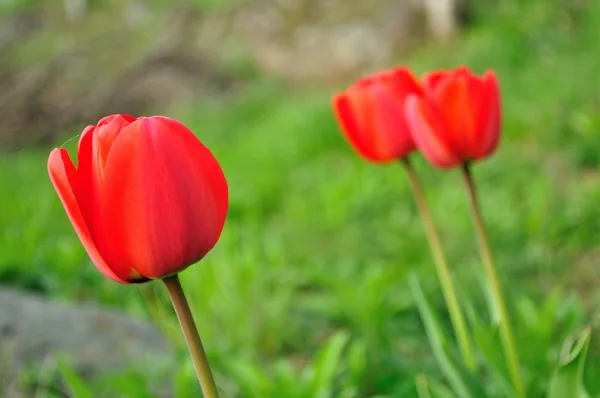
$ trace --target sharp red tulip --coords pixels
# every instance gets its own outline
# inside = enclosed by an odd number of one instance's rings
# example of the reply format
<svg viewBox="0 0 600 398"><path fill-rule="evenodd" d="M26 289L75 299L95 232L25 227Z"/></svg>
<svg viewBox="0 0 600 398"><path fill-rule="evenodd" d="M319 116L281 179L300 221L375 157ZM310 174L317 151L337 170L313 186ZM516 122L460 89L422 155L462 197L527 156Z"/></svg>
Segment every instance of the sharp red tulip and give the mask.
<svg viewBox="0 0 600 398"><path fill-rule="evenodd" d="M117 282L130 283L165 277L180 271L204 257L218 241L223 228L228 207L228 187L222 169L211 153L193 134L190 130L176 120L159 116L135 118L127 115L114 115L103 118L96 126L88 126L81 135L77 151L77 168L64 148L54 149L49 156L48 167L50 178L81 241L92 261L103 274Z"/></svg>
<svg viewBox="0 0 600 398"><path fill-rule="evenodd" d="M493 71L488 71L480 77L474 74L466 66L450 71L438 71L426 74L422 78L424 95L411 95L406 102L406 114L414 141L423 154L433 165L443 168L451 167L490 156L496 148L499 140L501 125L501 103L500 92L496 76Z"/></svg>
<svg viewBox="0 0 600 398"><path fill-rule="evenodd" d="M416 148L410 134L404 112L404 102L409 94L421 94L422 90L417 80L408 69L401 67L377 73L361 79L356 82L345 91L334 96L333 105L336 117L344 134L351 145L362 157L372 162L381 163L393 161L406 156Z"/></svg>

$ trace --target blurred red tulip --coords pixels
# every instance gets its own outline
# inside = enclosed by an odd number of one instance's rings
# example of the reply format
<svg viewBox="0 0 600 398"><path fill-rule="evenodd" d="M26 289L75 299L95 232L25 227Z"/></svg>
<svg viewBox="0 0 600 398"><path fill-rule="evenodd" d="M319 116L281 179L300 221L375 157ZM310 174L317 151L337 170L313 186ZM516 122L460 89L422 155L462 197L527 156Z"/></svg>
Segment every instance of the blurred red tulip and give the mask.
<svg viewBox="0 0 600 398"><path fill-rule="evenodd" d="M496 76L493 71L488 71L481 77L474 74L465 66L452 71L436 71L423 76L423 87L425 94L421 96L411 95L406 102L406 114L414 141L423 154L433 165L443 168L451 167L489 156L497 146L500 134L501 122L501 105L500 92Z"/></svg>
<svg viewBox="0 0 600 398"><path fill-rule="evenodd" d="M370 161L380 163L393 161L406 156L415 149L404 114L404 102L409 94L422 94L422 90L417 80L408 69L401 67L374 74L360 79L344 92L333 96L333 107L338 121L344 134L352 146L361 156Z"/></svg>
<svg viewBox="0 0 600 398"><path fill-rule="evenodd" d="M159 116L135 118L127 115L113 115L101 119L96 126L88 126L81 135L77 151L78 165L76 169L65 148L54 149L49 156L48 167L50 178L79 237L92 261L103 274L117 282L130 283L160 278L176 273L203 258L218 240L223 228L228 207L228 189L226 180L220 166L209 150L183 125L175 120Z"/></svg>

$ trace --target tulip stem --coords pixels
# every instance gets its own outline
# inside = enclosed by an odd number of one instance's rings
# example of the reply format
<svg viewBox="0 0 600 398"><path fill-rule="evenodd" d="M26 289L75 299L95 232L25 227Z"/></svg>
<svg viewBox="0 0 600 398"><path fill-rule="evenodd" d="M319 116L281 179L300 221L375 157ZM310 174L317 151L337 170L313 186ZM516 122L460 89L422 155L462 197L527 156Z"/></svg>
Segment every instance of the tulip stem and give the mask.
<svg viewBox="0 0 600 398"><path fill-rule="evenodd" d="M460 306L447 262L443 250L438 233L429 208L426 201L424 192L416 173L407 156L402 161L410 182L415 200L421 216L426 232L442 291L454 330L462 357L467 368L474 371L477 367L471 344L469 334L463 313Z"/></svg>
<svg viewBox="0 0 600 398"><path fill-rule="evenodd" d="M477 195L469 164L465 163L463 166L463 175L470 201L470 206L475 225L477 238L480 252L490 285L493 304L498 317L501 340L505 357L506 357L508 369L516 395L519 397L525 397L521 376L519 359L507 309L503 295L500 282L489 244L481 213Z"/></svg>
<svg viewBox="0 0 600 398"><path fill-rule="evenodd" d="M186 341L195 366L196 372L205 398L218 398L218 392L199 333L194 321L191 311L177 273L163 279L169 293L174 308L180 323Z"/></svg>

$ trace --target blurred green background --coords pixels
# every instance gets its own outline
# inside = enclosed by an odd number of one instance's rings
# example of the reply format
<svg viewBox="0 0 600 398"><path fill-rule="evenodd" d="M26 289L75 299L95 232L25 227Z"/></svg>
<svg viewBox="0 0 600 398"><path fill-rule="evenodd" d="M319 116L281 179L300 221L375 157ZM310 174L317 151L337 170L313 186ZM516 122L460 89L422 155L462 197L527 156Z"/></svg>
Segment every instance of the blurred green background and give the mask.
<svg viewBox="0 0 600 398"><path fill-rule="evenodd" d="M527 356L533 308L558 294L547 333L553 347L539 365L542 369L557 361L559 342L574 327L595 322L600 278L600 177L600 2L592 0L483 0L463 4L456 38L433 40L417 16L396 21L414 21L409 40L391 44L375 64L347 65L328 48L306 51L298 33L307 22L321 26L313 49L326 44L339 20L319 20L318 2L297 0L298 7L285 9L276 1L88 1L85 11L78 2L0 0L0 279L0 283L64 302L93 302L145 319L156 319L177 349L177 357L163 359L177 370L174 397L200 396L177 325L162 285L122 286L105 279L92 265L77 238L47 177L46 162L50 148L63 145L73 151L81 128L109 112L158 113L178 118L190 127L218 158L229 181L231 201L227 225L218 246L200 263L181 274L224 397L415 397L414 376L420 373L438 374L405 280L409 271L416 270L426 278L428 292L443 311L432 262L409 187L400 166L379 167L362 162L349 148L339 132L330 109L330 96L375 67L407 64L417 72L466 64L478 72L493 67L500 79L504 106L503 135L497 154L474 167L492 244L508 295L515 297L518 341ZM441 232L450 263L467 295L481 295L479 277L481 267L459 172L433 170L418 156L414 157ZM155 364L146 363L114 376L111 383L88 383L94 397L145 397L160 380L148 375ZM589 356L587 385L592 395L600 397L600 343L594 338ZM347 1L326 12L360 20L362 3ZM242 29L245 22L258 32L262 15L283 14L254 38ZM37 386L34 363L33 374L23 380L39 396L66 396ZM354 42L352 57L371 56ZM564 325L562 313L578 314Z"/></svg>

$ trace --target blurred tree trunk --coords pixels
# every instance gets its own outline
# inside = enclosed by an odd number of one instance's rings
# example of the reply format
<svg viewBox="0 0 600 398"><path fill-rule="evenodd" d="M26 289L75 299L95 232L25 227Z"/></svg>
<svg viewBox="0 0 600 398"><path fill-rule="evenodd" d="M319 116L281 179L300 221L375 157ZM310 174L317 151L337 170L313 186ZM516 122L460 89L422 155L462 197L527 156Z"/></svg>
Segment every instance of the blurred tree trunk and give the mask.
<svg viewBox="0 0 600 398"><path fill-rule="evenodd" d="M429 32L434 39L443 42L455 37L458 29L459 2L456 0L421 0L426 14L428 24Z"/></svg>

